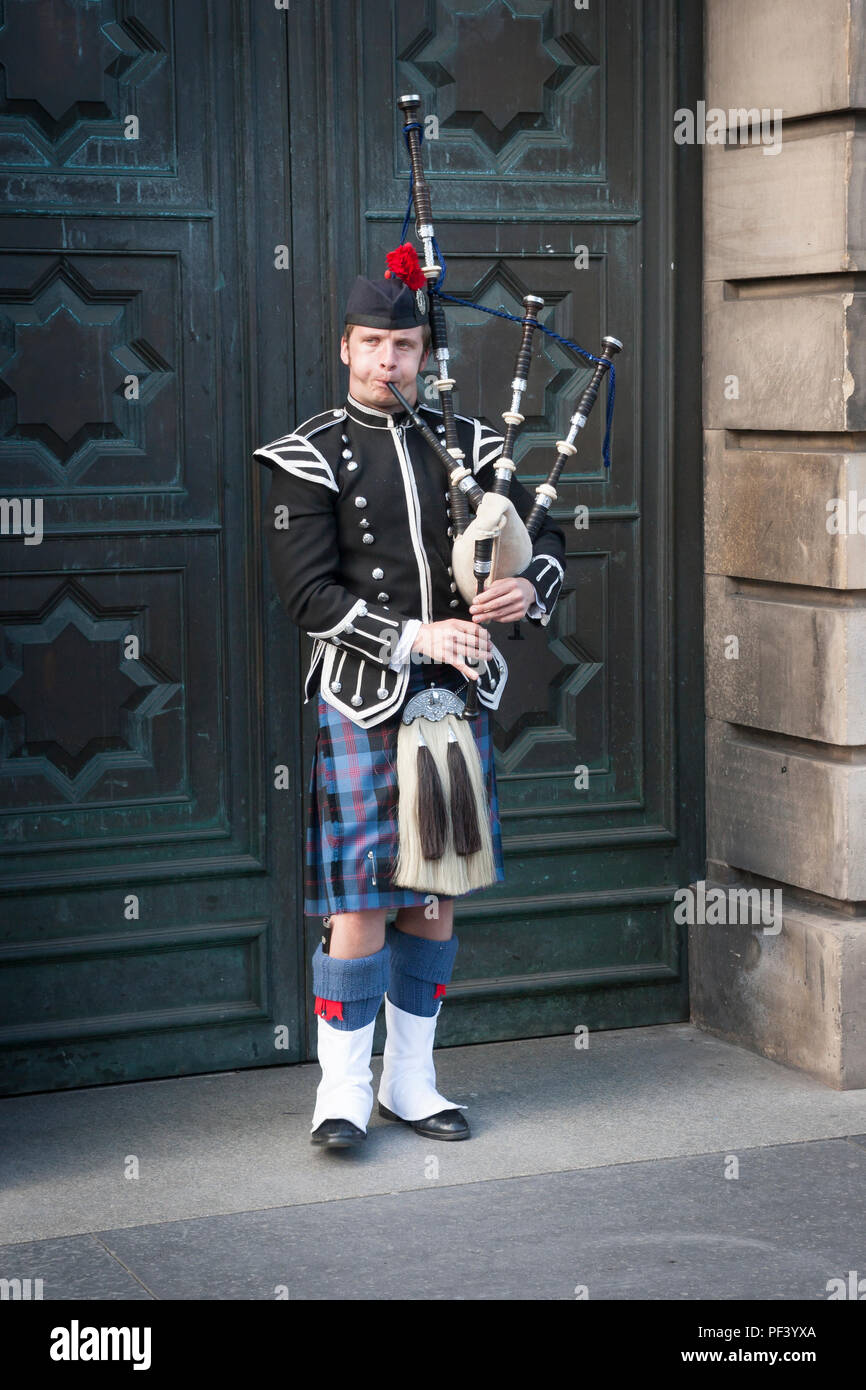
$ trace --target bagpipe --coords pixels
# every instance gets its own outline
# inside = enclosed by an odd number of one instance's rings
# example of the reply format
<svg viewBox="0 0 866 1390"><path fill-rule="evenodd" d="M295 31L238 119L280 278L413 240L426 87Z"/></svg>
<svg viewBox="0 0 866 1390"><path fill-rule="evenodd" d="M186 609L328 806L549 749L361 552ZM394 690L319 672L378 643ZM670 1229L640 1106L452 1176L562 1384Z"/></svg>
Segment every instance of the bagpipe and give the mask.
<svg viewBox="0 0 866 1390"><path fill-rule="evenodd" d="M614 395L613 357L623 348L619 339L605 335L600 358L538 322L544 299L529 293L523 298L523 318L444 294L445 263L436 239L429 188L423 166L419 95L405 95L399 99L411 169L410 193L401 247L387 256L389 271L417 292L426 292L444 442L393 383L389 388L444 468L448 482L453 533L452 564L454 582L468 604L494 579L519 576L532 560L533 544L557 496L557 484L598 396L603 377L608 376L607 425L602 451L607 467ZM478 681L470 679L465 701L453 691L432 684L408 701L402 713L397 750L399 853L392 880L395 885L454 897L496 881L489 808L473 725L478 716ZM486 492L465 463L456 426L444 299L510 319L522 326L508 408L501 413L506 426L501 453L494 463L494 486ZM515 439L525 417L519 409L528 384L533 336L537 328L596 364L590 381L582 393L546 480L536 487L533 505L524 523L509 497ZM414 202L416 233L423 259L404 238Z"/></svg>

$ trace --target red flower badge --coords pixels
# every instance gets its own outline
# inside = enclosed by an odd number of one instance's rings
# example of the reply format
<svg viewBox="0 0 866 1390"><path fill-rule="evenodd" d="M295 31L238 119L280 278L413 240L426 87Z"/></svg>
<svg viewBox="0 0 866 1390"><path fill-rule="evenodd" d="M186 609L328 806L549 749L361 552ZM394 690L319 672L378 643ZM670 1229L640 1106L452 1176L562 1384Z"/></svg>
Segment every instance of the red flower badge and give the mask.
<svg viewBox="0 0 866 1390"><path fill-rule="evenodd" d="M387 267L384 278L389 278L393 276L402 280L410 290L424 289L427 283L426 278L421 268L417 253L411 243L406 243L387 253L386 258Z"/></svg>

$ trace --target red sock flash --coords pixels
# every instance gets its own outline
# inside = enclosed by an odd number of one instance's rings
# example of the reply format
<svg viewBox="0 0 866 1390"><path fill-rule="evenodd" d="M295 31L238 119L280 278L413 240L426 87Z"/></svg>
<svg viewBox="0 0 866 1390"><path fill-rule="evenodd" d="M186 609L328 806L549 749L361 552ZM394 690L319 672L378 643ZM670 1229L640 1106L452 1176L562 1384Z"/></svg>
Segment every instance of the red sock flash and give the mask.
<svg viewBox="0 0 866 1390"><path fill-rule="evenodd" d="M315 999L314 1012L328 1021L333 1018L335 1018L340 1021L344 1021L342 1005L342 1002L329 1000L316 996Z"/></svg>

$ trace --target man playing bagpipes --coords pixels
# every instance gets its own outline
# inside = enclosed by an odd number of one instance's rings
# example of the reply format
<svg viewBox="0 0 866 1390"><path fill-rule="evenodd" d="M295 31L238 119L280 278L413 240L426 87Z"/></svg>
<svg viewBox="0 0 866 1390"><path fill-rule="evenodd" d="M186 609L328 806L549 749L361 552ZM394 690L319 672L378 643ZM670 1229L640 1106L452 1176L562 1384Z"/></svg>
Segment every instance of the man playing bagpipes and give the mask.
<svg viewBox="0 0 866 1390"><path fill-rule="evenodd" d="M454 411L438 252L420 149L419 97L400 97L423 265L408 242L389 254L383 280L357 279L348 298L340 356L350 371L345 403L309 419L293 433L255 451L258 459L274 471L266 525L274 582L290 618L314 640L304 699L318 689L319 730L308 792L305 913L326 914L324 936L312 959L321 1076L312 1123L312 1143L340 1148L363 1140L373 1104L370 1063L375 1020L384 996L387 1034L378 1096L380 1116L408 1123L429 1139L458 1140L470 1137L463 1108L438 1093L432 1054L436 1023L459 945L453 930L453 900L504 879L490 715L499 705L507 678L507 664L484 628L490 621L548 624L564 578L565 536L548 518L559 479L609 371L608 420L603 452L607 464L614 389L612 360L623 344L606 336L602 358L560 339L596 364L547 479L532 496L515 480L512 456L541 298L527 294L504 434ZM417 378L432 349L440 410L417 403Z"/></svg>
<svg viewBox="0 0 866 1390"><path fill-rule="evenodd" d="M483 627L491 621L548 623L563 580L565 537L559 527L543 524L521 575L495 579L481 596L466 602L453 575L452 490L441 459L387 385L395 385L438 444L445 432L442 413L417 402L417 377L427 359L430 336L427 299L393 276L379 280L357 279L349 296L340 356L349 369L349 392L342 405L312 417L290 434L257 450L255 457L274 471L265 522L274 584L291 619L314 640L304 698L318 690L319 731L309 786L305 913L330 917L312 962L321 1080L312 1123L312 1142L341 1147L364 1139L373 1101L370 1062L375 1018L385 996L387 1037L379 1095L380 1115L408 1122L425 1137L452 1140L470 1137L463 1109L437 1092L432 1054L436 1022L459 944L453 932L453 898L504 878L489 711L498 708L507 677L506 663ZM503 437L479 419L456 416L454 421L464 468L483 491L491 488ZM423 718L401 725L407 703L428 689L459 707L477 680L479 707L477 720ZM524 518L533 506L531 493L513 482L510 499ZM440 750L430 747L441 727L450 726ZM396 907L396 924L386 927L386 913ZM436 887L441 882L457 884L450 895Z"/></svg>

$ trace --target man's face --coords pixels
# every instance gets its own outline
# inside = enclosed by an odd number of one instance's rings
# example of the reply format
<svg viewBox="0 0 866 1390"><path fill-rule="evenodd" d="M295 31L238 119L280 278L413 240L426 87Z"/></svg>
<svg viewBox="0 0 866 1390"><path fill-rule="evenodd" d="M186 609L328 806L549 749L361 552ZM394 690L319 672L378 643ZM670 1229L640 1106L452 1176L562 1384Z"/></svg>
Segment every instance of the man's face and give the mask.
<svg viewBox="0 0 866 1390"><path fill-rule="evenodd" d="M419 327L388 330L355 325L348 341L344 336L341 341L341 360L350 367L349 392L360 403L378 409L397 412L402 408L388 387L387 382L392 381L412 405L417 401L417 376L427 355L423 346L423 329Z"/></svg>

